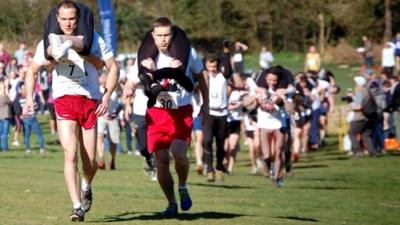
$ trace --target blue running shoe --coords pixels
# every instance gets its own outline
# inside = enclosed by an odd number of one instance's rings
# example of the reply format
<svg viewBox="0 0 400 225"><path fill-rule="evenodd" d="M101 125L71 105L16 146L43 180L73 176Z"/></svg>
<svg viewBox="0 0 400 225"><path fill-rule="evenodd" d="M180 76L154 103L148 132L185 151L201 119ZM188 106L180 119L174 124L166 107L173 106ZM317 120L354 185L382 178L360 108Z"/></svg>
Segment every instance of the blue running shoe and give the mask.
<svg viewBox="0 0 400 225"><path fill-rule="evenodd" d="M182 210L185 211L189 210L192 206L192 201L191 199L188 191L187 188L179 188L178 191L179 191L180 199L180 205Z"/></svg>
<svg viewBox="0 0 400 225"><path fill-rule="evenodd" d="M169 204L165 211L164 211L160 214L165 217L176 217L178 214L178 207L176 203L169 203Z"/></svg>

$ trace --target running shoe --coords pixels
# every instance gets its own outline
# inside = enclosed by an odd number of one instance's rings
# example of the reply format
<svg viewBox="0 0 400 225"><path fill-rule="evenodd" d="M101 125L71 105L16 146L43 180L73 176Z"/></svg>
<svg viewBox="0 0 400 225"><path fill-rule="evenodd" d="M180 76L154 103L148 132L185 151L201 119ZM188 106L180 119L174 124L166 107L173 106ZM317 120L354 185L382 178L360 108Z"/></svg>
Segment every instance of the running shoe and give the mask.
<svg viewBox="0 0 400 225"><path fill-rule="evenodd" d="M165 211L162 212L161 215L167 217L176 217L178 214L178 207L176 203L169 203L169 204Z"/></svg>
<svg viewBox="0 0 400 225"><path fill-rule="evenodd" d="M110 162L110 170L115 170L116 168L115 164L115 160L113 158Z"/></svg>
<svg viewBox="0 0 400 225"><path fill-rule="evenodd" d="M269 175L271 178L274 177L275 173L274 175L274 163L271 163L271 165L269 169Z"/></svg>
<svg viewBox="0 0 400 225"><path fill-rule="evenodd" d="M32 150L30 149L26 149L25 152L27 154L31 154L32 152Z"/></svg>
<svg viewBox="0 0 400 225"><path fill-rule="evenodd" d="M67 40L58 46L52 46L52 50L51 55L56 61L59 61L62 57L66 55L69 49L72 47L73 43L71 40Z"/></svg>
<svg viewBox="0 0 400 225"><path fill-rule="evenodd" d="M224 181L224 172L221 170L216 170L215 177L216 179L220 181Z"/></svg>
<svg viewBox="0 0 400 225"><path fill-rule="evenodd" d="M180 198L180 206L183 211L187 211L188 210L192 207L192 201L191 199L187 188L179 188L178 190Z"/></svg>
<svg viewBox="0 0 400 225"><path fill-rule="evenodd" d="M82 192L82 208L84 211L85 212L89 212L90 208L91 210L92 202L92 191L90 185L88 189L89 190L84 191L83 189Z"/></svg>
<svg viewBox="0 0 400 225"><path fill-rule="evenodd" d="M207 180L205 181L210 182L215 182L215 176L214 172L208 172L207 175Z"/></svg>
<svg viewBox="0 0 400 225"><path fill-rule="evenodd" d="M98 169L104 170L105 168L105 164L104 160L100 159L98 162L98 166L97 164Z"/></svg>
<svg viewBox="0 0 400 225"><path fill-rule="evenodd" d="M84 221L85 213L83 209L81 208L77 208L79 209L73 209L73 210L70 216L70 220L75 222L79 222Z"/></svg>
<svg viewBox="0 0 400 225"><path fill-rule="evenodd" d="M146 174L149 175L156 170L155 166L155 162L154 157L149 158L151 159L145 159L145 161L143 165L143 169Z"/></svg>
<svg viewBox="0 0 400 225"><path fill-rule="evenodd" d="M197 174L199 175L203 175L204 167L203 165L197 165L195 171L196 169Z"/></svg>
<svg viewBox="0 0 400 225"><path fill-rule="evenodd" d="M282 176L281 178L274 179L273 178L272 183L275 188L279 188L283 187L284 184Z"/></svg>

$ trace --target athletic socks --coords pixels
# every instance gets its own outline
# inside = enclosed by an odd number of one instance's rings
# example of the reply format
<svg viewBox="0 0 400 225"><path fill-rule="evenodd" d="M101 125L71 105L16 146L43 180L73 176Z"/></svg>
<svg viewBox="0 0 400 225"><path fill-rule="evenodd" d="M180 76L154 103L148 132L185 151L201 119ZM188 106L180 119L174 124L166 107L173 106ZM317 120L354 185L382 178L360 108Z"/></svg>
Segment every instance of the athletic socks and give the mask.
<svg viewBox="0 0 400 225"><path fill-rule="evenodd" d="M74 203L73 206L74 209L78 209L82 207L82 206L81 202L76 202L78 203Z"/></svg>
<svg viewBox="0 0 400 225"><path fill-rule="evenodd" d="M82 191L88 191L90 187L90 184L85 181L87 180L83 179L82 178L81 185Z"/></svg>

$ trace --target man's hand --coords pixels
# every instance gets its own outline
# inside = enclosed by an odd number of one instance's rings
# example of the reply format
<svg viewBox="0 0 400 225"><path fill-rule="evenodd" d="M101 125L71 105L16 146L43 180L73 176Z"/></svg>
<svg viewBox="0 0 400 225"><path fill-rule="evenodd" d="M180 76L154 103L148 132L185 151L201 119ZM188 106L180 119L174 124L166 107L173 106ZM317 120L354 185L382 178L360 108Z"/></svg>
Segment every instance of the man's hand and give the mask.
<svg viewBox="0 0 400 225"><path fill-rule="evenodd" d="M104 96L98 101L98 103L95 113L97 117L100 117L107 113L109 108L109 101L110 97L106 95L102 95Z"/></svg>
<svg viewBox="0 0 400 225"><path fill-rule="evenodd" d="M26 102L25 106L23 108L23 115L26 116L33 116L34 114L34 104L33 100L31 100L27 99Z"/></svg>
<svg viewBox="0 0 400 225"><path fill-rule="evenodd" d="M124 113L125 119L126 121L130 121L130 118L132 114L132 107L130 103L129 104L127 103L126 102L125 107Z"/></svg>
<svg viewBox="0 0 400 225"><path fill-rule="evenodd" d="M141 64L142 66L150 70L151 71L155 71L156 69L156 67L154 61L150 58L148 58L143 60L142 59Z"/></svg>
<svg viewBox="0 0 400 225"><path fill-rule="evenodd" d="M173 68L177 68L181 66L182 64L182 62L181 61L177 59L173 59L170 63L170 67Z"/></svg>
<svg viewBox="0 0 400 225"><path fill-rule="evenodd" d="M124 99L131 98L133 95L133 90L131 86L133 85L125 84L123 90L122 98Z"/></svg>

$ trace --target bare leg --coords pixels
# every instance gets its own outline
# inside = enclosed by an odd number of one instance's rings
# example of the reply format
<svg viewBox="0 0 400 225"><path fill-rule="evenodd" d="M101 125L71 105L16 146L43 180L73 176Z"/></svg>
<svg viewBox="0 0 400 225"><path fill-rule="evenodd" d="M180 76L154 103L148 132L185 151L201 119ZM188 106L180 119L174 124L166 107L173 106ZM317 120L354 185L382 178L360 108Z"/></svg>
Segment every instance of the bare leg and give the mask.
<svg viewBox="0 0 400 225"><path fill-rule="evenodd" d="M310 122L308 122L303 126L302 139L301 152L304 153L306 153L306 151L308 144L309 136L310 126Z"/></svg>
<svg viewBox="0 0 400 225"><path fill-rule="evenodd" d="M254 140L251 138L247 137L246 140L248 144L249 152L249 159L251 164L252 170L252 172L253 174L257 172L256 156L254 146Z"/></svg>
<svg viewBox="0 0 400 225"><path fill-rule="evenodd" d="M85 181L89 184L90 184L95 175L97 170L96 153L96 128L91 128L93 129L86 130L82 128L81 130L80 141L80 150L82 161L83 173Z"/></svg>
<svg viewBox="0 0 400 225"><path fill-rule="evenodd" d="M98 133L97 140L97 153L99 161L100 161L104 162L105 158L104 157L104 134L100 133Z"/></svg>
<svg viewBox="0 0 400 225"><path fill-rule="evenodd" d="M80 203L80 191L79 182L77 178L78 174L77 165L77 158L78 128L76 121L61 120L57 120L59 131L59 138L62 146L64 150L64 175L68 191L71 199L74 204Z"/></svg>
<svg viewBox="0 0 400 225"><path fill-rule="evenodd" d="M203 133L200 129L200 131L195 131L195 136L196 140L195 147L195 151L196 161L198 162L202 162L203 153L203 149L202 145L203 141Z"/></svg>
<svg viewBox="0 0 400 225"><path fill-rule="evenodd" d="M174 139L171 145L171 151L174 158L175 164L175 169L177 173L178 177L178 182L179 186L183 186L186 185L187 177L188 179L189 167L189 161L187 157L187 151L188 145L185 141L178 139Z"/></svg>
<svg viewBox="0 0 400 225"><path fill-rule="evenodd" d="M176 200L174 190L174 183L169 167L169 152L166 148L165 150L159 150L154 152L156 161L157 173L157 178L161 188L163 191L169 203L176 203Z"/></svg>
<svg viewBox="0 0 400 225"><path fill-rule="evenodd" d="M228 172L231 173L233 172L234 165L235 165L237 149L238 147L239 135L237 134L232 134L229 136L229 140L228 157Z"/></svg>

